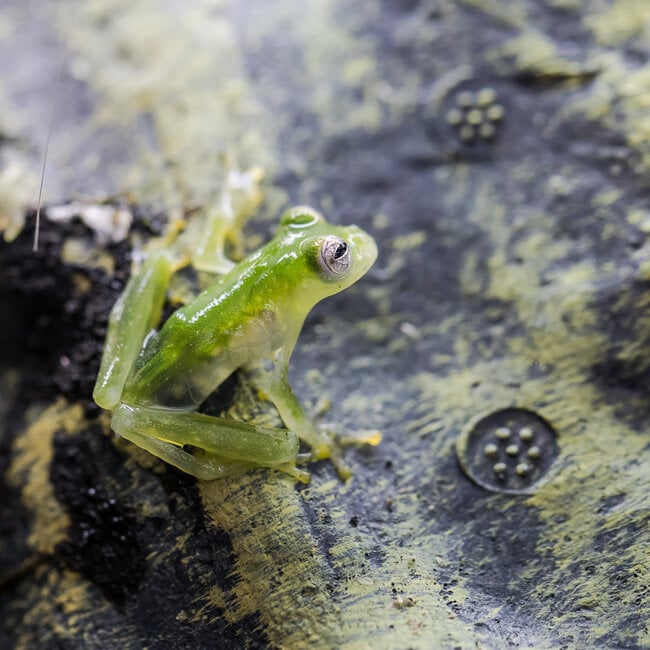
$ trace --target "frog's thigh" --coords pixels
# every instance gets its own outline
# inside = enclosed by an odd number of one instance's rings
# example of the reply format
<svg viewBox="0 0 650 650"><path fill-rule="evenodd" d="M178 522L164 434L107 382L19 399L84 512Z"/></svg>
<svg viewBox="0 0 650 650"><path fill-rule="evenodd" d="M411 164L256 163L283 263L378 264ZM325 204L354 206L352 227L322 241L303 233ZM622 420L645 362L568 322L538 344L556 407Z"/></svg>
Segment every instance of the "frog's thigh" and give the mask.
<svg viewBox="0 0 650 650"><path fill-rule="evenodd" d="M210 480L221 478L236 473L246 471L256 465L226 460L210 454L205 454L199 458L187 452L175 445L153 437L133 431L122 431L121 435L125 438L171 465L199 479Z"/></svg>
<svg viewBox="0 0 650 650"><path fill-rule="evenodd" d="M126 380L141 349L145 336L159 322L166 290L172 271L171 259L163 252L158 252L150 256L144 263L140 271L131 277L125 289L112 309L100 368L93 393L94 400L101 407L111 410L119 404Z"/></svg>
<svg viewBox="0 0 650 650"><path fill-rule="evenodd" d="M192 445L221 458L224 462L235 461L251 465L274 466L294 462L299 445L298 437L291 431L259 427L249 424L193 412L182 412L122 404L114 411L111 425L114 431L180 468L192 474L196 473L178 465L176 460L183 458L192 465L194 457L177 446ZM162 451L175 462L161 455ZM142 438L148 439L146 446ZM186 456L181 456L176 452L181 452Z"/></svg>

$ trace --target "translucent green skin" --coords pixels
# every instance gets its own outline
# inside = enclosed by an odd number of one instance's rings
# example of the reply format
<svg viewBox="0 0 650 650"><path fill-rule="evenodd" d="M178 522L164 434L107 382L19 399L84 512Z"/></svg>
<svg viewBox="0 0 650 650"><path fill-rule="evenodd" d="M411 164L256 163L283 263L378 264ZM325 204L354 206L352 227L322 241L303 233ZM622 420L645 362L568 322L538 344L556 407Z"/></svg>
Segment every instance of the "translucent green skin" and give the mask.
<svg viewBox="0 0 650 650"><path fill-rule="evenodd" d="M98 405L112 411L112 430L168 462L199 478L211 479L255 466L278 467L304 480L306 474L294 468L300 438L312 447L312 458L328 458L332 450L328 439L314 427L299 403L287 380L287 364L306 316L317 302L346 288L362 276L378 256L374 239L355 226L338 227L328 224L321 215L306 207L290 209L282 218L275 237L187 305L175 312L158 332L150 332L159 320L165 292L172 270L171 261L164 252L152 255L129 283L112 312L101 366L93 396ZM274 364L262 388L276 406L288 430L270 429L196 413L197 407L236 369L266 357ZM332 274L322 263L323 240L334 235L347 243L350 266L341 274ZM198 448L193 455L182 448L186 444Z"/></svg>

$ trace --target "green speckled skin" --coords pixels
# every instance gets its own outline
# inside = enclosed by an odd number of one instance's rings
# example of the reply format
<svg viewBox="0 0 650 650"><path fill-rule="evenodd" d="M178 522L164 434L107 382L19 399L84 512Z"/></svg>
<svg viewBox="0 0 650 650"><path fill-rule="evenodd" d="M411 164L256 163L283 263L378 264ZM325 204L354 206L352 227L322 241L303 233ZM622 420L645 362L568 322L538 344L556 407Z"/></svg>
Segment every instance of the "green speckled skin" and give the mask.
<svg viewBox="0 0 650 650"><path fill-rule="evenodd" d="M273 240L252 255L190 303L174 312L167 320L159 333L148 340L143 355L138 359L133 377L127 383L124 399L127 403L176 408L198 406L226 378L237 368L271 355L283 348L283 363L288 360L305 318L317 302L344 289L363 275L374 261L377 249L371 238L356 227L336 227L319 218L317 222L304 227L283 223ZM326 277L318 262L319 244L326 235L337 235L349 243L354 267L349 275L339 280Z"/></svg>
<svg viewBox="0 0 650 650"><path fill-rule="evenodd" d="M319 300L345 289L364 275L376 259L378 249L373 239L356 226L334 227L313 209L297 207L286 212L273 239L188 304L171 314L159 332L148 332L159 316L173 263L168 251L154 252L132 278L113 309L94 394L97 404L113 411L112 429L126 438L190 474L205 479L217 478L253 466L289 466L289 472L299 472L292 466L298 450L298 436L311 445L315 459L331 456L330 442L311 422L289 386L287 366L305 317ZM266 358L275 365L264 387L291 431L275 431L193 413L235 370ZM334 273L321 261L339 247L347 263L340 273ZM198 457L179 448L187 444L202 451ZM327 243L334 241L334 248L327 249ZM307 481L305 472L296 475Z"/></svg>

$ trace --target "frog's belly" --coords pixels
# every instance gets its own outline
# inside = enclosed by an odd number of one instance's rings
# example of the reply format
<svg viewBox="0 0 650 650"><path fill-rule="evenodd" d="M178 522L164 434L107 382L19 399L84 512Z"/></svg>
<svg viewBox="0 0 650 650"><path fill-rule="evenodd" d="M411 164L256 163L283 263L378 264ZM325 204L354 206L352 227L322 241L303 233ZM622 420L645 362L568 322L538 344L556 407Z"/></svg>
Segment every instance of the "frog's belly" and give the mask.
<svg viewBox="0 0 650 650"><path fill-rule="evenodd" d="M248 362L248 355L239 351L222 352L215 358L207 358L203 360L193 360L191 364L182 363L172 368L173 372L165 380L157 382L150 395L140 402L146 405L173 408L194 409L208 397L215 389L237 369Z"/></svg>
<svg viewBox="0 0 650 650"><path fill-rule="evenodd" d="M178 339L171 345L163 331L149 343L134 374L128 383L123 401L129 404L153 407L193 410L207 398L214 390L238 368L261 358L270 356L280 346L275 334L276 330L269 330L267 323L259 319L249 323L247 328L237 332L229 338L226 345L216 346L212 352L202 351L196 341L185 339L185 344L180 344Z"/></svg>

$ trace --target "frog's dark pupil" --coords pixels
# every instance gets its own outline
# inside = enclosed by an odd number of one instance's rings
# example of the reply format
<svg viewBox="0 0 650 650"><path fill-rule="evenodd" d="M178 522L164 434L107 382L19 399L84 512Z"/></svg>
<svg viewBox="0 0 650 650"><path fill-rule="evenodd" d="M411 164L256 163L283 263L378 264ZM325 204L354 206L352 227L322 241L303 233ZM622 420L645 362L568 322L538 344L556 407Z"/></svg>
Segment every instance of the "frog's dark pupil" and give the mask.
<svg viewBox="0 0 650 650"><path fill-rule="evenodd" d="M347 245L345 242L341 242L338 246L334 254L334 259L338 260L340 258L347 252Z"/></svg>

